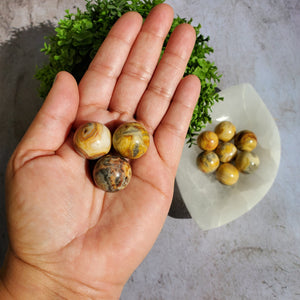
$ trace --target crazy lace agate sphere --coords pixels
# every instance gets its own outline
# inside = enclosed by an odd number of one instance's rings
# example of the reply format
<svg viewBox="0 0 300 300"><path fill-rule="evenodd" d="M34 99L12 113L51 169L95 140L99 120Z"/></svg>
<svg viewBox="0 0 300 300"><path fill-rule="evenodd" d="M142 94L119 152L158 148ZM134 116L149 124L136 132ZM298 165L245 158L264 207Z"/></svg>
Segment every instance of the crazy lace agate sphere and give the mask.
<svg viewBox="0 0 300 300"><path fill-rule="evenodd" d="M216 126L215 131L220 141L227 142L231 140L234 136L236 132L236 127L229 121L223 121Z"/></svg>
<svg viewBox="0 0 300 300"><path fill-rule="evenodd" d="M260 163L259 157L253 152L252 152L242 151L244 152L239 152L236 158L235 165L238 170L244 173L245 173L249 174L254 172L258 167Z"/></svg>
<svg viewBox="0 0 300 300"><path fill-rule="evenodd" d="M247 130L243 130L236 134L235 139L234 137L234 142L237 148L242 151L249 151L249 152L256 148L257 144L257 138L255 134L251 131Z"/></svg>
<svg viewBox="0 0 300 300"><path fill-rule="evenodd" d="M209 151L213 151L218 145L219 141L218 137L215 132L209 131L205 131L201 133L200 134L197 139L197 143L199 147L203 150Z"/></svg>
<svg viewBox="0 0 300 300"><path fill-rule="evenodd" d="M110 154L100 158L96 163L93 170L93 178L96 186L106 192L116 192L121 190L125 188L129 184L132 174L131 167L129 163L125 158L115 155L110 155Z"/></svg>
<svg viewBox="0 0 300 300"><path fill-rule="evenodd" d="M224 162L229 162L235 157L237 153L237 149L233 143L227 142L225 143L220 143L216 149L216 153L219 157L220 161L226 163Z"/></svg>
<svg viewBox="0 0 300 300"><path fill-rule="evenodd" d="M230 163L225 163L221 165L220 166L216 173L216 178L222 183L226 185L233 185L238 181L239 177L239 173L236 167L234 166Z"/></svg>
<svg viewBox="0 0 300 300"><path fill-rule="evenodd" d="M76 151L84 157L88 159L97 159L102 156L106 154L110 151L111 147L111 134L108 128L104 125L100 123L95 122L91 122L82 125L76 130L73 139L73 144Z"/></svg>
<svg viewBox="0 0 300 300"><path fill-rule="evenodd" d="M150 143L150 139L149 134L143 125L137 122L129 122L121 125L116 129L113 135L113 147L118 153L124 157L131 159L135 159L139 158L147 152Z"/></svg>
<svg viewBox="0 0 300 300"><path fill-rule="evenodd" d="M218 155L216 153L208 151L204 151L200 153L197 158L197 165L200 170L205 173L211 173L215 171L218 167L220 162L219 159Z"/></svg>

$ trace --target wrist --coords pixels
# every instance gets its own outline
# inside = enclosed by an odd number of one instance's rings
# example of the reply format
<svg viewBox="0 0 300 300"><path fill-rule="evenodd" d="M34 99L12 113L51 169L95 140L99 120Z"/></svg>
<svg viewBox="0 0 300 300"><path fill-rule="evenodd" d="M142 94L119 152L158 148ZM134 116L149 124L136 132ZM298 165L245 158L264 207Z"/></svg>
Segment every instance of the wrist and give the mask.
<svg viewBox="0 0 300 300"><path fill-rule="evenodd" d="M119 299L122 289L111 289L107 287L97 290L88 286L84 286L80 283L65 279L56 277L42 270L24 262L18 258L9 250L0 274L0 300L20 299L24 300L31 299L29 300L36 299L42 300L51 299L72 299L76 300L87 299Z"/></svg>
<svg viewBox="0 0 300 300"><path fill-rule="evenodd" d="M0 283L0 300L5 299L30 299L34 298L43 299L51 299L50 287L51 285L50 279L45 276L43 272L24 262L19 259L10 251L8 251L3 265L1 270Z"/></svg>

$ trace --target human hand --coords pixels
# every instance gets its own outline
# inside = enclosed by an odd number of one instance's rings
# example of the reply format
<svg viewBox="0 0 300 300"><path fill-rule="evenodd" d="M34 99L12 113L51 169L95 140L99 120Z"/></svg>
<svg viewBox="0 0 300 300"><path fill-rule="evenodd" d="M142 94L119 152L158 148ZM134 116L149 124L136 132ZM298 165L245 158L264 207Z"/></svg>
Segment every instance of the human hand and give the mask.
<svg viewBox="0 0 300 300"><path fill-rule="evenodd" d="M130 12L121 17L113 27L78 86L72 76L65 72L59 73L43 106L9 161L6 179L7 218L10 244L2 276L0 294L23 299L31 298L45 299L53 297L71 299L114 299L119 297L125 283L152 247L163 225L171 203L175 176L190 119L200 92L199 79L194 76L182 77L195 41L195 31L190 25L184 24L177 27L171 37L164 55L158 64L162 45L173 21L173 10L167 4L160 4L153 9L144 23L138 13ZM144 156L132 162L132 179L127 188L116 193L106 193L94 186L90 174L87 161L75 152L72 145L72 129L88 121L98 121L113 129L122 122L136 120L144 125L150 133L150 147Z"/></svg>

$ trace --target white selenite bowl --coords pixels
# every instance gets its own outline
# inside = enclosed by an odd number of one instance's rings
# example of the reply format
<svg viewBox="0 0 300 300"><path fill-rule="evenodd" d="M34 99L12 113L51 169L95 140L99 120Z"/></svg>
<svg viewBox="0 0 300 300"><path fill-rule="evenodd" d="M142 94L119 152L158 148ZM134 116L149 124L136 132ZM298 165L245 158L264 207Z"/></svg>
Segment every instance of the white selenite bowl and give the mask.
<svg viewBox="0 0 300 300"><path fill-rule="evenodd" d="M253 208L266 194L271 187L275 179L278 169L280 161L281 148L279 132L274 119L261 98L250 84L242 84L230 87L220 92L220 96L224 97L224 101L220 101L213 106L213 110L211 114L212 122L203 130L209 130L214 131L215 126L221 122L227 120L232 122L236 127L237 132L245 129L253 131L256 134L258 141L257 147L253 150L260 158L260 166L253 174L246 174L240 173L239 181L234 186L226 186L220 183L215 177L215 173L209 174L205 174L200 171L196 164L196 159L201 150L196 144L190 148L185 144L176 178L184 202L192 218L197 222L201 229L206 230L218 227L228 223L238 218Z"/></svg>

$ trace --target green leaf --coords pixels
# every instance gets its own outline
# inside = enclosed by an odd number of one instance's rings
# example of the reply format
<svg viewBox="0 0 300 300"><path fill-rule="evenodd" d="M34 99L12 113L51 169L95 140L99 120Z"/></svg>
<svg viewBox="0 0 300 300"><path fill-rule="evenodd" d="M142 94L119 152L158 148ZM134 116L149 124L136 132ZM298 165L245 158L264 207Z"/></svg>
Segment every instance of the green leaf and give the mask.
<svg viewBox="0 0 300 300"><path fill-rule="evenodd" d="M37 68L35 77L40 81L39 93L41 98L45 99L53 83L54 78L59 71L65 70L73 74L77 81L79 82L102 43L113 25L121 15L129 11L136 11L146 18L152 8L157 5L164 2L164 0L86 0L86 8L84 12L78 8L75 14L67 10L64 18L58 21L58 25L55 29L55 34L45 38L44 46L41 50L44 54L48 56L48 63L42 66ZM211 120L210 114L215 103L223 100L215 90L221 78L217 68L213 62L209 61L208 56L213 52L213 48L208 45L210 37L206 37L201 34L201 23L193 27L196 32L196 42L184 75L192 74L196 75L201 81L201 94L199 98L192 117L188 131L186 141L189 146L195 143L197 135ZM179 24L186 23L192 24L194 20L176 16L173 21L170 31L165 41L161 54L163 54L171 33Z"/></svg>

